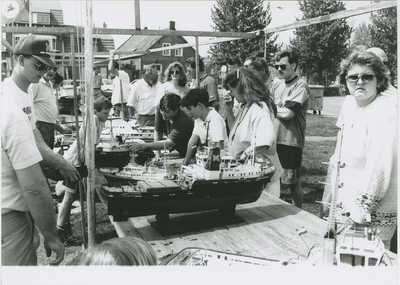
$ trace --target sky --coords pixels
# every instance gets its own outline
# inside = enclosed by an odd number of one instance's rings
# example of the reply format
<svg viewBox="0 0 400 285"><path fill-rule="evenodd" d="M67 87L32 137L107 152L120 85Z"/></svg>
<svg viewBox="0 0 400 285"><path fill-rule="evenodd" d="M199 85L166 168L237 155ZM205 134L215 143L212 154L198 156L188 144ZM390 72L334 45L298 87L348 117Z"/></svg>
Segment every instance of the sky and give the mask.
<svg viewBox="0 0 400 285"><path fill-rule="evenodd" d="M166 29L169 25L169 21L175 21L175 30L204 31L212 31L212 27L211 10L217 1L200 1L194 0L186 1L182 0L178 1L158 1L140 0L140 25L142 29L146 27L151 30ZM96 27L103 27L103 23L106 23L108 28L135 28L135 9L133 0L113 1L106 1L92 1L93 5L93 21ZM292 23L296 21L296 17L300 18L302 14L298 7L297 1L270 1L272 20L269 27L275 27ZM85 1L60 0L64 13L64 23L70 25L85 25ZM369 13L364 15L348 18L349 25L356 26L365 21L369 21ZM293 30L278 33L278 43L288 44L290 39L293 38ZM345 2L347 10L370 5L370 1L349 1ZM113 36L116 48L118 48L130 36ZM199 50L200 56L207 56L208 46L200 46ZM187 37L186 40L190 43L194 42L194 37ZM198 41L205 41L210 38L202 37ZM264 7L268 2L264 0Z"/></svg>

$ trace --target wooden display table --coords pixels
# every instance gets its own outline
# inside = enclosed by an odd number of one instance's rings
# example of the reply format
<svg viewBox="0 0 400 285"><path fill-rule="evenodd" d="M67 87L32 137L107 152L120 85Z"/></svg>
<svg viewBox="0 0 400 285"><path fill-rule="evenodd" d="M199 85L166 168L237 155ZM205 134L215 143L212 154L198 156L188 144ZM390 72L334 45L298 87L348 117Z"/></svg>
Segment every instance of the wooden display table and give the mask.
<svg viewBox="0 0 400 285"><path fill-rule="evenodd" d="M150 223L154 223L154 216L148 216L131 218L126 222L113 222L110 215L110 219L114 226L119 237L130 236L140 237L148 242L154 249L159 257L178 252L187 247L195 247L243 255L286 261L299 256L306 257L310 248L315 244L322 242L322 237L326 230L326 221L264 192L256 202L250 204L236 205L236 224L234 219L228 219L225 225L213 219L214 212L208 212L170 215L170 221L172 228L171 233L162 235ZM397 265L397 255L388 252L393 265ZM299 236L299 232L303 231L307 231Z"/></svg>

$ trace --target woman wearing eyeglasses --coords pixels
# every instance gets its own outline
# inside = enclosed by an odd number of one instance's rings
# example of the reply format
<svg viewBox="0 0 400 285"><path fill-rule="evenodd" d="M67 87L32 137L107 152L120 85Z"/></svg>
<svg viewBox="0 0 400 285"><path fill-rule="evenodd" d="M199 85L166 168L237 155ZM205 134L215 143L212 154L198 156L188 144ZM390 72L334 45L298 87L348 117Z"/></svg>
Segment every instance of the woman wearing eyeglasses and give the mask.
<svg viewBox="0 0 400 285"><path fill-rule="evenodd" d="M388 88L389 79L387 69L380 59L370 52L355 52L341 63L340 82L341 92L348 94L342 108L337 124L341 129L343 134L340 155L341 167L339 171L339 185L344 186L338 189L338 214L349 213L349 217L354 223L363 224L370 222L380 230L379 236L384 243L386 248L389 249L390 241L397 224L397 108L388 97L380 95ZM339 156L338 146L331 162L335 161ZM336 175L332 175L331 185L335 185Z"/></svg>
<svg viewBox="0 0 400 285"><path fill-rule="evenodd" d="M158 141L162 139L162 129L164 125L163 119L161 115L159 106L161 98L165 95L169 93L173 93L179 95L181 98L189 92L190 88L186 85L187 81L187 78L185 74L184 69L181 63L177 62L172 62L164 72L164 78L165 82L160 86L157 92L156 97L154 104L157 110L155 113L155 134L154 141Z"/></svg>

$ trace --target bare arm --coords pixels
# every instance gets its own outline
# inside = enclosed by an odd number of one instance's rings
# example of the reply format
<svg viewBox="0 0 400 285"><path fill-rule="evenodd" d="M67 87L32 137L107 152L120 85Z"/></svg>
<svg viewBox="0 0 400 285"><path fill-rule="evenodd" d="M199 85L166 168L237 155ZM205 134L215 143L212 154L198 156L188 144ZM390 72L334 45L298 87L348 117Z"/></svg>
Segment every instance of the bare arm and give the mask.
<svg viewBox="0 0 400 285"><path fill-rule="evenodd" d="M195 149L198 144L200 139L198 135L192 134L192 135L188 143L186 155L184 159L183 165L188 165L191 159L194 157L196 149L195 151Z"/></svg>
<svg viewBox="0 0 400 285"><path fill-rule="evenodd" d="M108 65L108 68L110 72L111 73L117 76L119 76L119 72L116 68L115 70L114 63L114 51L111 51L110 53L111 57Z"/></svg>
<svg viewBox="0 0 400 285"><path fill-rule="evenodd" d="M278 107L277 110L277 118L280 118L285 120L289 120L293 118L295 114L293 111L285 107Z"/></svg>
<svg viewBox="0 0 400 285"><path fill-rule="evenodd" d="M58 238L54 216L53 202L50 194L50 190L40 168L39 164L35 164L27 168L15 171L22 190L22 193L27 203L30 212L35 222L45 238L44 244L46 249L46 253L48 257L51 255L51 251L55 252L57 256L55 260L50 263L50 265L58 265L64 258L64 247Z"/></svg>
<svg viewBox="0 0 400 285"><path fill-rule="evenodd" d="M45 143L40 133L36 128L33 131L36 143L37 146L43 158L42 164L59 169L61 174L68 180L72 182L78 181L82 178L79 173L76 169L71 163L67 161L60 155L51 150L49 146Z"/></svg>
<svg viewBox="0 0 400 285"><path fill-rule="evenodd" d="M65 128L64 128L57 122L55 125L55 130L62 134L72 134L71 130L69 130Z"/></svg>
<svg viewBox="0 0 400 285"><path fill-rule="evenodd" d="M134 151L143 150L141 151L148 150L164 150L164 148L170 148L175 146L175 144L172 140L169 139L163 140L155 142L145 143L140 143L132 146Z"/></svg>

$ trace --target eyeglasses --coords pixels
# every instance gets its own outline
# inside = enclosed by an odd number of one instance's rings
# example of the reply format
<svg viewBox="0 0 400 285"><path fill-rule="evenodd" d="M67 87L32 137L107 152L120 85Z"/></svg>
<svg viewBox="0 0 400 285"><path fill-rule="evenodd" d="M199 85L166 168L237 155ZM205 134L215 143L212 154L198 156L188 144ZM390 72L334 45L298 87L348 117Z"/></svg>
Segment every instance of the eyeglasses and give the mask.
<svg viewBox="0 0 400 285"><path fill-rule="evenodd" d="M389 69L390 69L391 65L389 61L385 61L383 62L385 66Z"/></svg>
<svg viewBox="0 0 400 285"><path fill-rule="evenodd" d="M180 73L180 71L178 70L173 70L172 69L171 74L179 75Z"/></svg>
<svg viewBox="0 0 400 285"><path fill-rule="evenodd" d="M363 83L368 83L372 81L375 77L375 75L371 74L365 74L363 75L359 75L361 76L355 75L350 75L346 76L347 82L350 83L358 83L359 79L361 79Z"/></svg>
<svg viewBox="0 0 400 285"><path fill-rule="evenodd" d="M279 68L282 70L286 70L286 65L274 65L275 69L278 70L279 70Z"/></svg>
<svg viewBox="0 0 400 285"><path fill-rule="evenodd" d="M53 68L42 63L39 63L39 64L29 58L25 57L25 58L31 62L36 66L38 71L48 71L53 69Z"/></svg>

